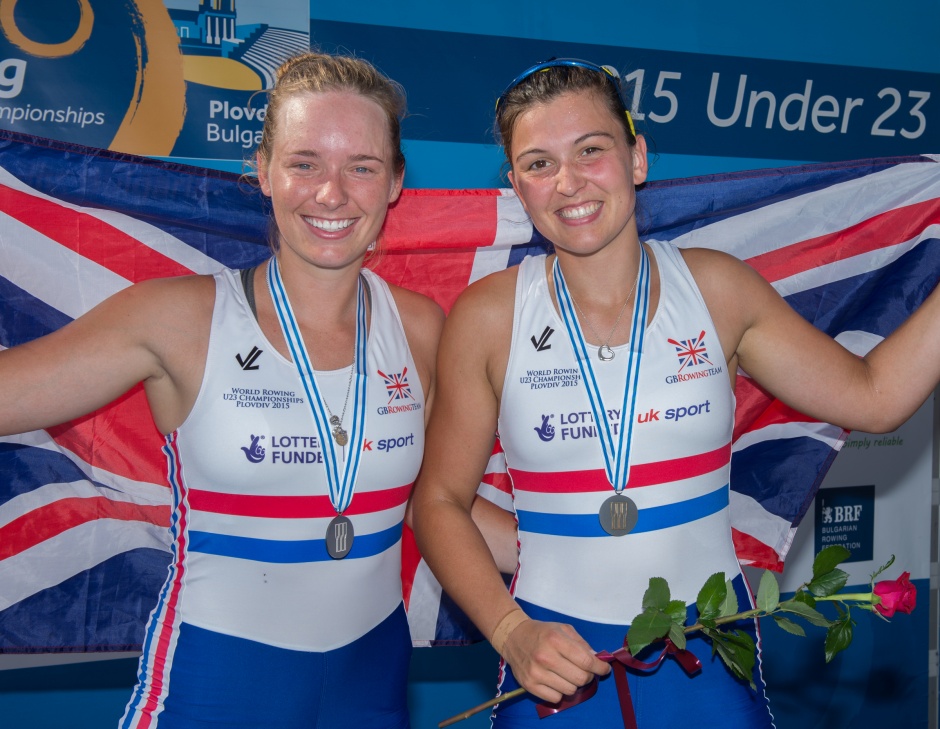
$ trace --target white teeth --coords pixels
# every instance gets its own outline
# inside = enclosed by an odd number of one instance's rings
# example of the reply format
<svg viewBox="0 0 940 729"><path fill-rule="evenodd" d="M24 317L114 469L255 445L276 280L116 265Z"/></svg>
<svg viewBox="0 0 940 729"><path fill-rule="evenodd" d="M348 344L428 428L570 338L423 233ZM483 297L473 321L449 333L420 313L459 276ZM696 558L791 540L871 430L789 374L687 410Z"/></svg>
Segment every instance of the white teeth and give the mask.
<svg viewBox="0 0 940 729"><path fill-rule="evenodd" d="M353 219L331 220L323 219L319 218L305 217L304 220L314 227L329 232L336 232L344 229L350 226L354 221Z"/></svg>
<svg viewBox="0 0 940 729"><path fill-rule="evenodd" d="M573 208L566 208L558 212L564 219L577 219L589 216L598 210L601 205L598 201Z"/></svg>

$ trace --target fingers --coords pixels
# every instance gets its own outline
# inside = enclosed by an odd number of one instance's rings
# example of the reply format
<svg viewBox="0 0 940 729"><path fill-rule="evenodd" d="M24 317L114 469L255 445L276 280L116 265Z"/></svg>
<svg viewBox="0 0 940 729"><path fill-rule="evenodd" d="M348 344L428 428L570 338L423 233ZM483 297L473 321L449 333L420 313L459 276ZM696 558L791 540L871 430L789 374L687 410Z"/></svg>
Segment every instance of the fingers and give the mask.
<svg viewBox="0 0 940 729"><path fill-rule="evenodd" d="M611 669L611 665L597 658L595 651L577 632L571 625L565 624L561 624L562 630L569 635L572 641L581 648L580 652L576 655L580 657L580 661L573 655L571 660L582 669L594 675L601 676L607 675Z"/></svg>
<svg viewBox="0 0 940 729"><path fill-rule="evenodd" d="M575 692L578 688L587 684L597 675L606 675L610 669L608 665L596 658L592 649L571 626L528 620L516 627L503 645L503 656L509 663L518 682L530 693L541 699L554 703Z"/></svg>

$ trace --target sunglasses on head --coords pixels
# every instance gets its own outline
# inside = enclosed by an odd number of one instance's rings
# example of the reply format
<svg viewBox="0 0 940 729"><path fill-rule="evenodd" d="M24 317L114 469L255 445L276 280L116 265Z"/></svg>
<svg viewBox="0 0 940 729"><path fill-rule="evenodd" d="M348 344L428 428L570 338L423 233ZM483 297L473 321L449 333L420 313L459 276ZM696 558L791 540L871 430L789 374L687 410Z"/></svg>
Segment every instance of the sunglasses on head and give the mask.
<svg viewBox="0 0 940 729"><path fill-rule="evenodd" d="M567 67L581 68L600 73L613 85L626 115L631 133L636 137L633 121L628 106L623 98L619 80L619 74L610 67L597 65L583 60L566 58L553 58L536 64L519 74L502 92L496 102L496 113L498 117L501 103L508 93L526 79L536 73L544 71L552 68Z"/></svg>

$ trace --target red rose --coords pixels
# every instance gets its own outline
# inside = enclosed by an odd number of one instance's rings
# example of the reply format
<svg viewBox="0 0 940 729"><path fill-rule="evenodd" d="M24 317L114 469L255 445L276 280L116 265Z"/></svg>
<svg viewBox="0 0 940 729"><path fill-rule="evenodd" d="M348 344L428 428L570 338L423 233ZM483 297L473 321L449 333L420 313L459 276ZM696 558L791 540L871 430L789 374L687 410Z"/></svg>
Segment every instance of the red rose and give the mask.
<svg viewBox="0 0 940 729"><path fill-rule="evenodd" d="M883 581L874 585L873 591L880 599L880 604L875 604L874 607L882 616L891 617L897 612L910 614L916 606L916 587L910 582L910 572L904 572L894 581Z"/></svg>

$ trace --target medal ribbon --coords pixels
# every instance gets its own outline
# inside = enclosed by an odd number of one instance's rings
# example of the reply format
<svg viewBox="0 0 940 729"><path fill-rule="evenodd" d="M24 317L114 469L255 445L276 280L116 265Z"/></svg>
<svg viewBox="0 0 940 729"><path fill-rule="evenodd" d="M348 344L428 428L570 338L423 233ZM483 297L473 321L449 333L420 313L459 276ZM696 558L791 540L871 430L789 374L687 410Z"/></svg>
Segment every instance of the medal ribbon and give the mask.
<svg viewBox="0 0 940 729"><path fill-rule="evenodd" d="M361 442L365 427L365 407L367 376L366 361L366 333L364 289L360 275L358 282L355 341L355 384L353 388L352 421L349 432L349 455L340 468L337 456L337 446L333 439L324 400L317 386L314 370L280 275L277 258L273 256L268 265L268 284L282 332L307 396L308 402L321 444L331 503L338 514L342 514L348 507L352 500L362 455Z"/></svg>
<svg viewBox="0 0 940 729"><path fill-rule="evenodd" d="M612 652L602 651L596 654L598 658L612 665L623 721L625 729L638 729L626 672L627 667L644 672L649 672L655 669L668 657L673 657L690 677L702 669L700 660L690 651L678 648L669 638L665 639L665 647L653 661L647 662L640 661L631 654L625 638L623 647ZM540 701L536 706L537 714L541 719L581 703L593 697L598 687L597 676L590 683L577 689L574 694L565 697L555 705Z"/></svg>
<svg viewBox="0 0 940 729"><path fill-rule="evenodd" d="M620 428L616 436L607 416L599 386L584 337L557 256L553 264L553 277L556 296L561 314L577 359L577 364L587 391L604 458L607 478L618 495L625 487L629 479L629 474L633 429L641 360L650 301L650 268L649 259L644 247L640 244L639 278L633 307L626 383L621 410Z"/></svg>

